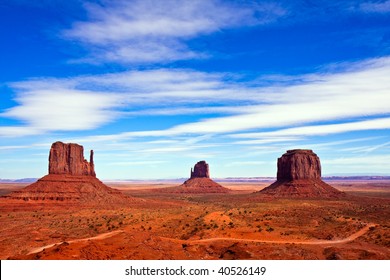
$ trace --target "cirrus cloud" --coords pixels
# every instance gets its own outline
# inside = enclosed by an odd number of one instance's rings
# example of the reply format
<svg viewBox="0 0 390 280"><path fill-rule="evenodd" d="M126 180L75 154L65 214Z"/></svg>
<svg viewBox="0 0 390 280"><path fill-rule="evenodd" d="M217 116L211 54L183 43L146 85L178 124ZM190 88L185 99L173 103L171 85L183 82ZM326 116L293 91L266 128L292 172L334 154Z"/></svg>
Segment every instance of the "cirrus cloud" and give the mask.
<svg viewBox="0 0 390 280"><path fill-rule="evenodd" d="M22 121L32 129L44 131L92 129L106 124L115 119L144 114L153 116L164 115L191 114L196 113L197 121L186 122L161 130L120 132L116 137L133 137L162 136L188 134L218 134L244 132L253 130L263 136L288 136L319 135L366 129L384 129L388 127L390 77L390 57L381 57L342 67L335 72L321 72L294 78L290 85L285 80L282 84L270 85L256 85L239 77L226 73L209 73L185 69L165 69L129 71L112 74L82 76L60 79L49 79L45 78L11 84L18 94L16 100L20 105L7 109L1 116ZM102 135L96 139L108 139L110 135ZM213 118L201 116L214 114ZM15 128L10 127L7 131L12 132Z"/></svg>
<svg viewBox="0 0 390 280"><path fill-rule="evenodd" d="M92 53L91 57L79 59L80 62L102 62L135 63L166 62L187 59L208 57L207 53L191 49L187 43L191 39L223 30L240 26L250 26L268 24L285 15L286 11L276 3L269 2L259 3L248 1L241 1L239 5L229 1L211 0L184 1L178 0L158 1L154 0L136 0L132 1L117 1L103 2L99 4L89 3L85 5L89 15L89 20L74 23L72 28L63 32L65 38L82 42Z"/></svg>

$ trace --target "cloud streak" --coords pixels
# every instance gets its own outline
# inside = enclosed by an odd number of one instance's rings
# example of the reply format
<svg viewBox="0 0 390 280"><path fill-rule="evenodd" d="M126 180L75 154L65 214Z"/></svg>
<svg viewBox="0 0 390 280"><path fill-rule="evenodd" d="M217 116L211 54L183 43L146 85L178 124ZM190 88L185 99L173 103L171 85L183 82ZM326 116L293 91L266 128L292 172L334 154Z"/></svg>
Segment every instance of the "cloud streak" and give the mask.
<svg viewBox="0 0 390 280"><path fill-rule="evenodd" d="M378 14L389 13L390 11L390 1L388 0L387 1L381 2L365 2L360 4L359 7L361 11L369 13L380 13Z"/></svg>
<svg viewBox="0 0 390 280"><path fill-rule="evenodd" d="M239 5L232 2L216 0L202 0L192 1L170 0L165 1L147 0L135 0L131 1L114 1L97 4L90 3L86 5L90 20L75 23L71 29L64 31L64 38L80 41L92 51L92 58L80 61L106 61L122 63L135 63L166 62L186 59L201 58L209 55L199 51L190 49L187 42L196 37L203 36L226 29L241 26L250 26L267 24L283 16L286 12L282 7L271 2L265 3L256 3L249 1L243 1Z"/></svg>
<svg viewBox="0 0 390 280"><path fill-rule="evenodd" d="M154 116L197 113L198 122L185 122L168 128L145 131L130 131L112 135L103 135L95 138L103 140L118 138L183 135L188 134L215 134L236 133L255 130L254 135L241 134L241 137L297 137L311 135L322 135L362 130L389 129L390 79L390 57L383 57L349 65L343 65L335 72L322 72L298 77L290 84L285 82L271 86L254 85L252 81L226 73L209 73L185 69L166 69L131 71L113 74L82 76L65 79L49 79L45 78L10 84L18 94L16 100L20 105L8 109L0 116L19 120L25 123L27 134L45 131L63 131L92 129L106 124L117 119L142 114ZM2 127L0 133L6 134L23 135L19 127ZM210 118L209 114L223 115Z"/></svg>
<svg viewBox="0 0 390 280"><path fill-rule="evenodd" d="M390 99L389 91L390 87L390 80L386 77L390 76L390 59L386 58L376 59L353 65L352 69L339 73L331 73L311 75L311 80L298 85L272 88L258 88L259 101L266 101L268 103L252 107L249 113L203 120L195 123L185 124L174 127L169 131L179 133L207 133L211 132L222 133L246 130L295 126L309 123L331 121L338 123L342 120L346 121L351 118L372 117L390 114L390 110L388 106ZM338 126L327 126L327 129L340 132L357 129L350 125ZM388 127L388 118L382 118L371 124L377 125L377 129ZM370 122L365 123L365 129L369 129ZM310 126L305 131L310 133ZM311 133L317 134L315 129Z"/></svg>
<svg viewBox="0 0 390 280"><path fill-rule="evenodd" d="M7 110L0 115L3 117L14 118L22 121L26 123L31 133L50 130L57 130L61 131L72 130L82 130L95 128L100 126L113 120L115 114L112 109L118 105L113 99L108 96L94 92L71 90L62 88L40 89L34 89L32 88L22 92L16 100L20 105ZM15 133L19 133L15 127ZM1 128L10 130L11 128Z"/></svg>
<svg viewBox="0 0 390 280"><path fill-rule="evenodd" d="M371 130L390 129L390 118L380 118L376 119L354 122L349 122L337 124L324 125L306 126L291 128L269 132L257 133L245 133L232 135L231 137L236 138L245 138L278 137L308 136L334 134L355 131Z"/></svg>

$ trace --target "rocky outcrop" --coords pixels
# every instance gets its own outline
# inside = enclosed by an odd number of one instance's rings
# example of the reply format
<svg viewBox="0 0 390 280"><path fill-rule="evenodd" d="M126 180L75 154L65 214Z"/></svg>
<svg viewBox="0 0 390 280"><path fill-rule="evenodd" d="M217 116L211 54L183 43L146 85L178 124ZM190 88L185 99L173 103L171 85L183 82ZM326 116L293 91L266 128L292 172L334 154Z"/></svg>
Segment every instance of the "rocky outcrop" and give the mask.
<svg viewBox="0 0 390 280"><path fill-rule="evenodd" d="M197 178L191 178L185 181L182 185L178 186L175 192L184 193L226 193L230 191L230 190L217 183L211 179L209 178L204 178L206 177L201 178L195 177Z"/></svg>
<svg viewBox="0 0 390 280"><path fill-rule="evenodd" d="M49 155L49 174L65 175L86 176L96 176L94 168L93 157L93 150L91 150L90 155L90 163L84 157L84 151L83 146L77 144L71 143L67 144L60 142L56 142L52 144Z"/></svg>
<svg viewBox="0 0 390 280"><path fill-rule="evenodd" d="M321 166L319 157L311 150L305 150L298 149L294 150L289 150L278 159L277 165L278 169L277 174L277 181L260 191L260 193L276 197L291 198L337 198L345 195L344 193L339 191L321 180Z"/></svg>
<svg viewBox="0 0 390 280"><path fill-rule="evenodd" d="M200 161L195 164L194 169L191 168L191 171L190 178L210 178L209 169L209 165L204 161Z"/></svg>
<svg viewBox="0 0 390 280"><path fill-rule="evenodd" d="M320 160L318 156L311 150L294 149L296 150L289 150L279 158L277 164L277 180L286 180L309 179L321 179L321 169Z"/></svg>
<svg viewBox="0 0 390 280"><path fill-rule="evenodd" d="M222 186L211 179L210 180L209 165L204 161L200 161L196 163L193 169L191 168L190 178L181 185L176 187L172 187L159 190L162 192L181 193L225 193L230 192L230 190Z"/></svg>
<svg viewBox="0 0 390 280"><path fill-rule="evenodd" d="M49 155L49 174L43 177L36 182L20 190L13 192L4 198L33 202L59 202L80 203L83 205L98 205L104 207L109 207L128 204L128 202L135 200L124 195L118 190L110 188L96 178L94 167L93 150L90 154L90 162L84 159L83 150L83 146L71 143L67 144L60 142L56 142L52 144Z"/></svg>
<svg viewBox="0 0 390 280"><path fill-rule="evenodd" d="M16 191L7 196L9 198L32 202L63 202L89 204L98 204L102 206L109 206L106 204L125 204L129 202L129 198L124 195L118 190L109 187L95 177L91 176L62 175L54 174L50 174L41 178L36 182L18 191Z"/></svg>

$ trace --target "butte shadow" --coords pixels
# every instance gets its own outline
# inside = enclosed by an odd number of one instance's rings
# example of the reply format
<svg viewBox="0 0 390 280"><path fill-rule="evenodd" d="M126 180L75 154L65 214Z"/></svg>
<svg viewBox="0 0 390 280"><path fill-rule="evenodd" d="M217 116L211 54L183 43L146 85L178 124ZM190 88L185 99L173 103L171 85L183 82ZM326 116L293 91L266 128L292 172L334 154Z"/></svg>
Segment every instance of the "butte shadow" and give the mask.
<svg viewBox="0 0 390 280"><path fill-rule="evenodd" d="M340 191L321 180L321 166L319 157L311 150L296 149L292 150L289 150L278 159L277 164L277 181L260 191L255 193L278 198L340 198L345 196L345 193Z"/></svg>
<svg viewBox="0 0 390 280"><path fill-rule="evenodd" d="M222 186L214 181L210 178L209 165L204 161L200 161L196 163L193 169L191 167L190 178L185 181L182 185L174 187L159 189L160 192L169 193L191 193L195 194L210 193L227 193L231 191L229 189Z"/></svg>
<svg viewBox="0 0 390 280"><path fill-rule="evenodd" d="M1 199L16 200L30 202L50 202L86 204L88 205L93 204L104 206L115 205L125 205L135 200L134 198L127 197L118 190L108 187L97 178L94 167L93 155L93 151L90 152L90 162L84 159L84 151L83 146L72 143L67 144L60 142L56 142L52 144L49 155L49 174L41 178L36 182L20 190L11 193Z"/></svg>

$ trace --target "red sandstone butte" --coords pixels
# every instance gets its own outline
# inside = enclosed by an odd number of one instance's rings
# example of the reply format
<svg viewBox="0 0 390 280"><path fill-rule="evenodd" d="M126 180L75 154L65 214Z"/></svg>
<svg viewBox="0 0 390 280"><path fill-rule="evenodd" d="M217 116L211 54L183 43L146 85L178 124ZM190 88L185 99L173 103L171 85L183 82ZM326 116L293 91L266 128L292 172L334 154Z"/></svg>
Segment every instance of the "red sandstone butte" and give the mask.
<svg viewBox="0 0 390 280"><path fill-rule="evenodd" d="M93 155L93 151L90 152L90 162L84 159L83 146L71 143L56 142L52 144L49 155L49 166L48 168L49 174L43 177L36 182L22 189L9 194L6 198L27 201L44 201L48 202L53 201L59 202L66 201L73 203L93 204L97 204L105 206L121 204L125 204L129 202L130 198L125 196L118 190L109 187L96 178L94 167Z"/></svg>
<svg viewBox="0 0 390 280"><path fill-rule="evenodd" d="M198 161L200 162L196 163L193 169L191 167L191 171L190 178L210 178L209 169L209 165L204 161Z"/></svg>
<svg viewBox="0 0 390 280"><path fill-rule="evenodd" d="M321 166L319 157L311 150L294 149L296 150L289 150L278 159L277 164L277 181L260 191L260 193L277 197L294 198L292 197L311 198L335 198L346 195L343 192L339 191L321 180Z"/></svg>
<svg viewBox="0 0 390 280"><path fill-rule="evenodd" d="M191 168L190 178L181 185L176 187L161 189L162 192L183 193L225 193L230 192L230 190L222 186L211 179L210 178L209 165L204 161L200 161L196 163L193 169Z"/></svg>
<svg viewBox="0 0 390 280"><path fill-rule="evenodd" d="M77 144L71 143L67 144L60 142L56 142L52 144L49 155L49 174L56 174L60 175L63 174L79 176L87 175L96 177L94 168L93 155L93 150L91 150L90 155L90 163L84 157L84 151L83 146Z"/></svg>

